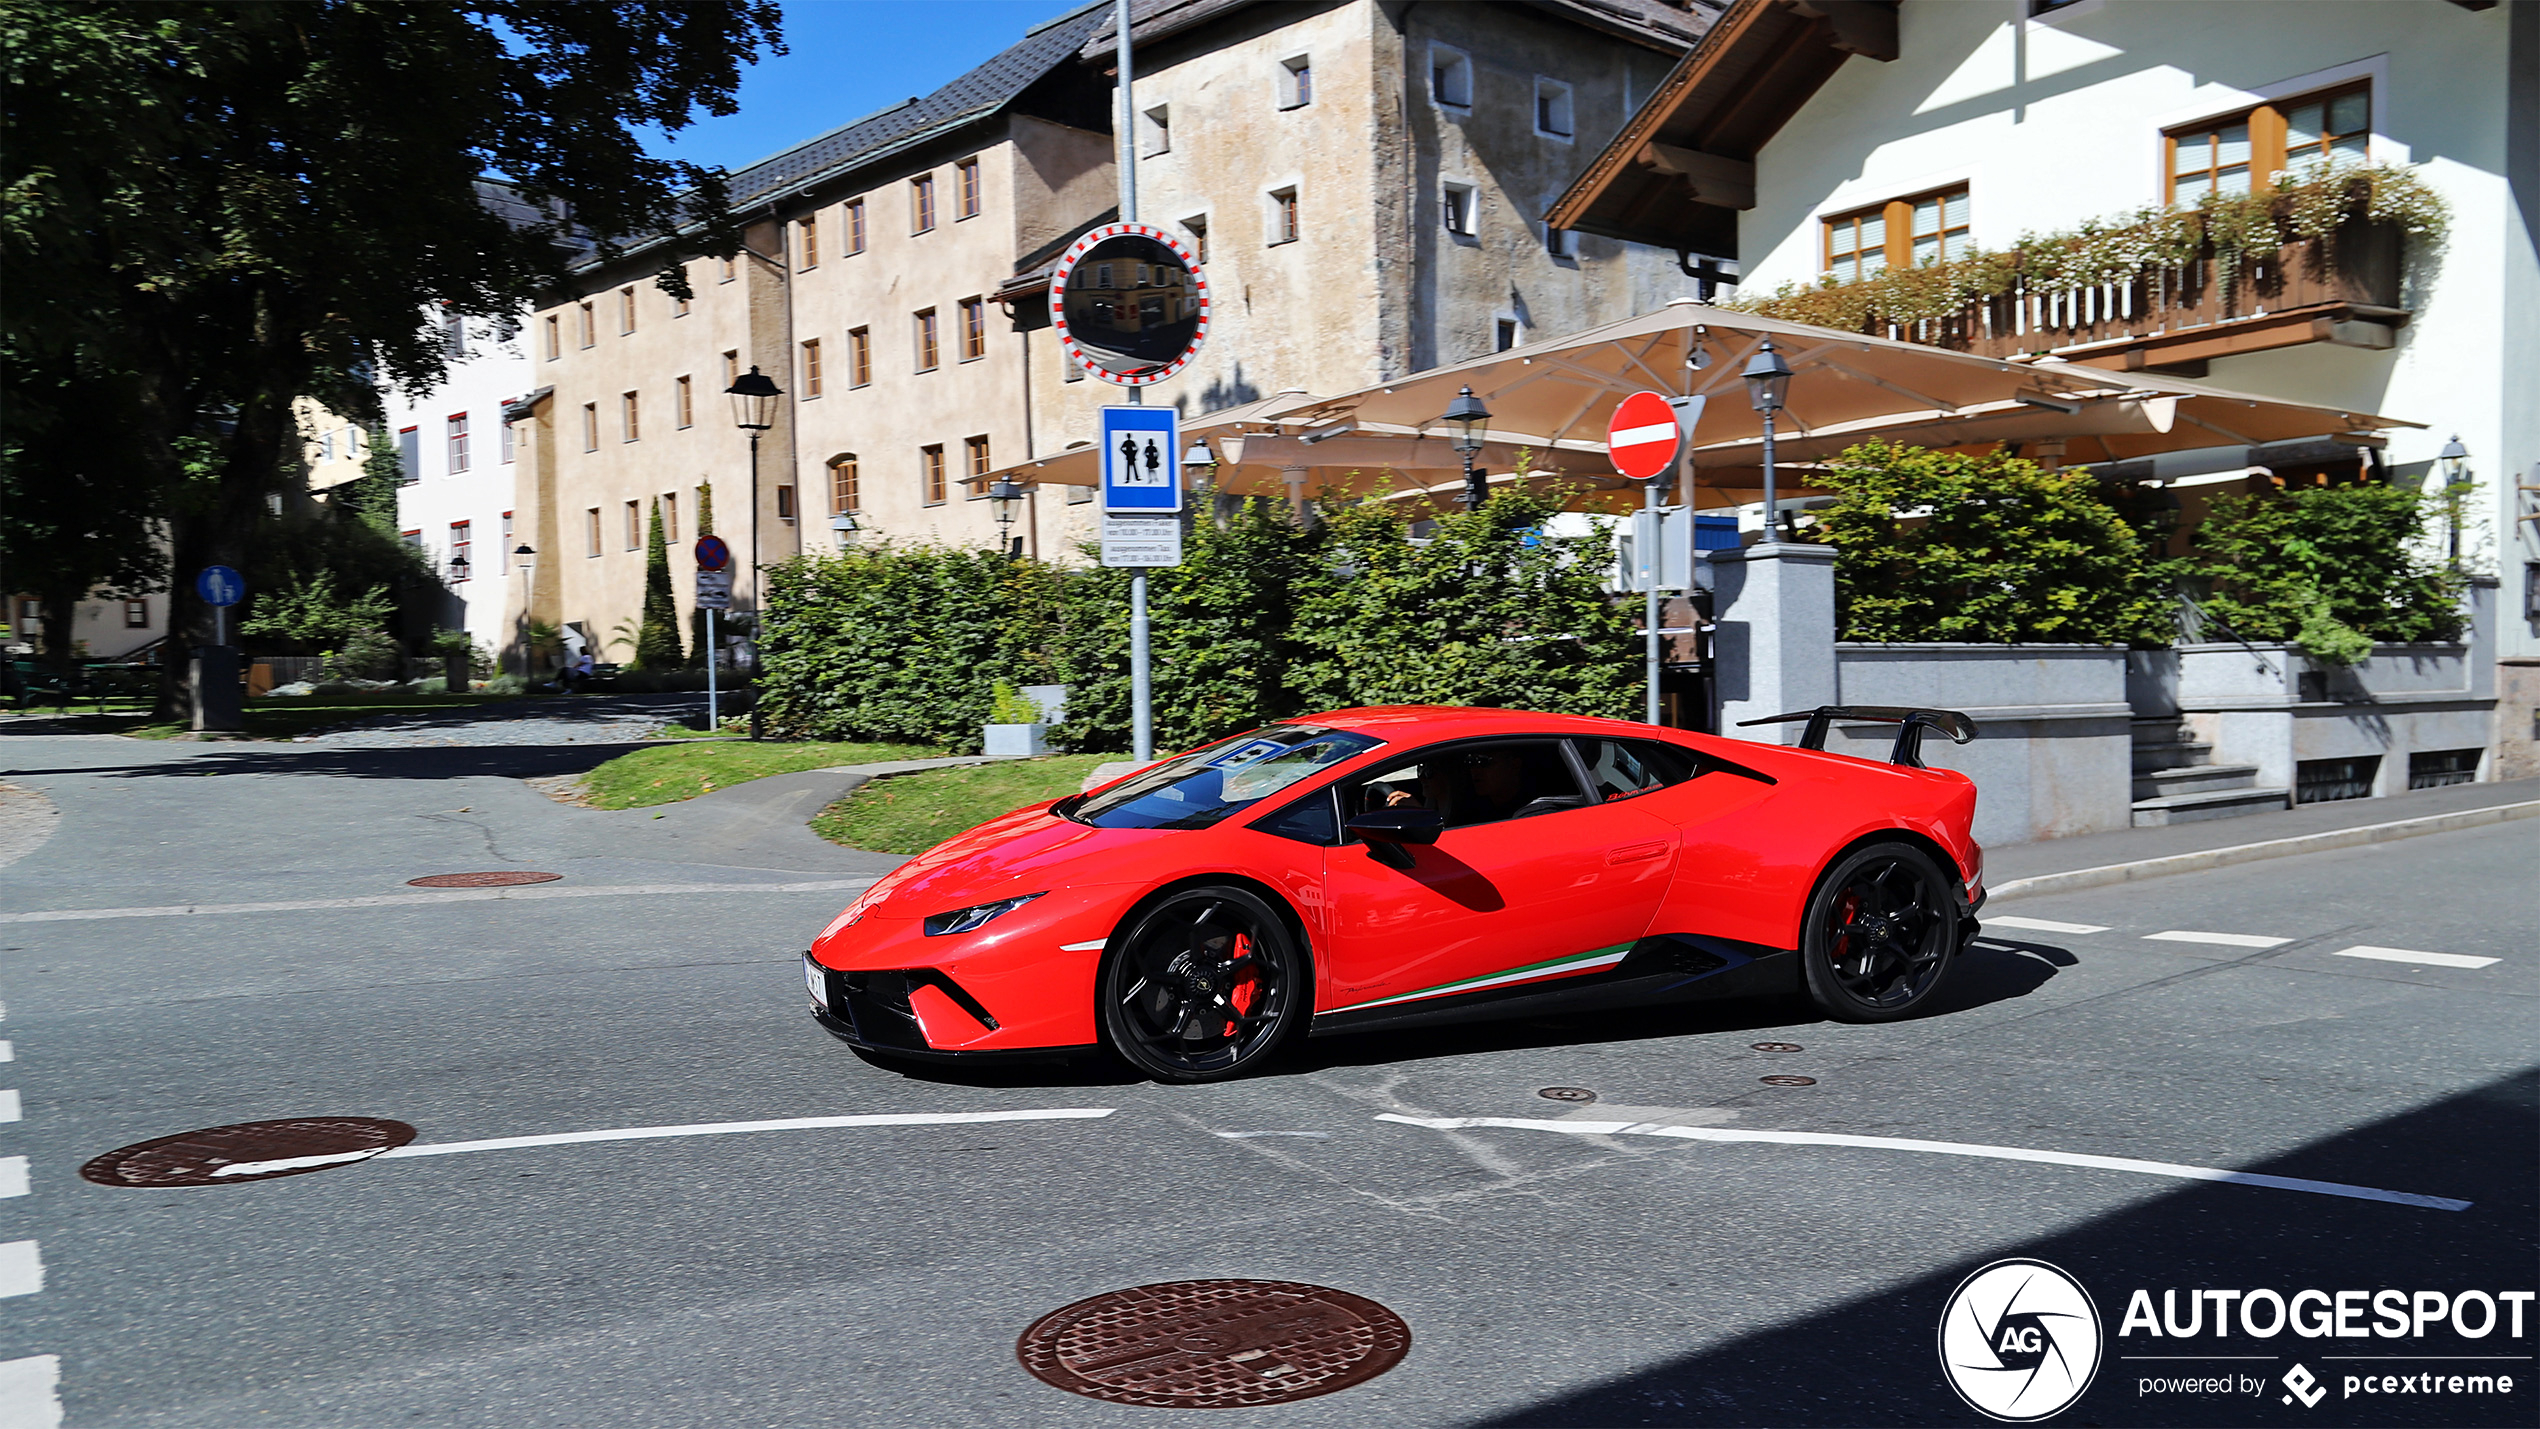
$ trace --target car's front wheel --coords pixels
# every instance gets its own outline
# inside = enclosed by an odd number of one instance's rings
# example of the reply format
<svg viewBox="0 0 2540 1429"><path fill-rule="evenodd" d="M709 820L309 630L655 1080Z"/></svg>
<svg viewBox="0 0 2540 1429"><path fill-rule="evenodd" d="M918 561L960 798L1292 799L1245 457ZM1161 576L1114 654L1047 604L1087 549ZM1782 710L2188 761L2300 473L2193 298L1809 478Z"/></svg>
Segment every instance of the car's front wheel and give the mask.
<svg viewBox="0 0 2540 1429"><path fill-rule="evenodd" d="M1160 1081L1197 1082L1223 1079L1249 1071L1270 1055L1307 1012L1310 999L1305 956L1284 921L1260 896L1235 886L1210 886L1179 891L1145 908L1113 943L1097 985L1103 1031L1112 1047L1137 1070Z"/></svg>
<svg viewBox="0 0 2540 1429"><path fill-rule="evenodd" d="M1904 841L1872 843L1847 855L1822 879L1808 909L1801 956L1810 997L1829 1015L1846 1021L1881 1022L1904 1018L1928 1003L1943 981L1960 943L1957 901L1939 864L1925 850Z"/></svg>

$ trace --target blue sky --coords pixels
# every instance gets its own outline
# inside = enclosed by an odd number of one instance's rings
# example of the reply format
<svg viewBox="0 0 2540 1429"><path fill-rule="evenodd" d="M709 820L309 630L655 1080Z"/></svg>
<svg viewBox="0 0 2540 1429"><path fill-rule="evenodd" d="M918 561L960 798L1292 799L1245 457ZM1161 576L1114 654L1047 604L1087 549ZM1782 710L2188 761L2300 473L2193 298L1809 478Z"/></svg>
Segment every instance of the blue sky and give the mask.
<svg viewBox="0 0 2540 1429"><path fill-rule="evenodd" d="M1077 8L1084 0L787 0L783 25L791 54L765 57L744 70L736 115L704 118L669 139L653 134L648 148L658 156L736 169L889 105L929 92L1019 40L1029 27Z"/></svg>

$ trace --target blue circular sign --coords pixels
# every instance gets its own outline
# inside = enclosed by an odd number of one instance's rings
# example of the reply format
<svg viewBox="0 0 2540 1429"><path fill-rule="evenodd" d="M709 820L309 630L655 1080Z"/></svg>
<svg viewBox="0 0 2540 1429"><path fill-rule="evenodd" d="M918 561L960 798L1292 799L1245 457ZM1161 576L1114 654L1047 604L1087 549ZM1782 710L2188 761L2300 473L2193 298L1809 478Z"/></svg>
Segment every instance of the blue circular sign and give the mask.
<svg viewBox="0 0 2540 1429"><path fill-rule="evenodd" d="M229 607L239 603L245 592L245 584L242 576L234 569L223 565L213 565L202 569L195 584L198 594L205 603L214 607Z"/></svg>
<svg viewBox="0 0 2540 1429"><path fill-rule="evenodd" d="M696 563L701 570L712 571L722 570L729 564L731 557L729 547L720 537L709 534L699 538L695 544L694 551Z"/></svg>

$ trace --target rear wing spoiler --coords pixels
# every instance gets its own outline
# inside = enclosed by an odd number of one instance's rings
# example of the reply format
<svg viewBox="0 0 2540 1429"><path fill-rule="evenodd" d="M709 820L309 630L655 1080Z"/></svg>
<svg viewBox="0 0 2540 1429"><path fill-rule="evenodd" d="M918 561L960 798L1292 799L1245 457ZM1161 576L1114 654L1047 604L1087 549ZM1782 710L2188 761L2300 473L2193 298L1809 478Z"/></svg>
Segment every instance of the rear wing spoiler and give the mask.
<svg viewBox="0 0 2540 1429"><path fill-rule="evenodd" d="M1823 751L1829 728L1834 721L1892 723L1900 725L1890 756L1891 764L1913 768L1925 768L1920 752L1923 733L1927 728L1945 733L1954 743L1964 745L1978 736L1977 723L1964 713L1931 708L1833 705L1738 722L1738 728L1802 721L1807 722L1799 744L1804 749Z"/></svg>

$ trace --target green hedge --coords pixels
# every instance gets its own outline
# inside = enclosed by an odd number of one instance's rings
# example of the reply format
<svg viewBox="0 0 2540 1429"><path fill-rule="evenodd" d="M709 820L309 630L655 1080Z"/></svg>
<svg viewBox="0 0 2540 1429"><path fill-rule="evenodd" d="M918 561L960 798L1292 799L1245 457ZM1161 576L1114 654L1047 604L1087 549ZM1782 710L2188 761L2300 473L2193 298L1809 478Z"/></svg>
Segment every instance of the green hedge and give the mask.
<svg viewBox="0 0 2540 1429"><path fill-rule="evenodd" d="M2312 657L2343 665L2367 656L2375 642L2453 641L2462 635L2461 577L2433 560L2422 544L2433 503L2420 493L2383 484L2286 489L2253 497L2227 493L2214 497L2194 541L2200 553L2171 564L2178 579L2208 589L2204 610L2242 639L2292 642Z"/></svg>
<svg viewBox="0 0 2540 1429"><path fill-rule="evenodd" d="M782 738L916 743L975 753L992 704L992 684L1029 668L1031 661L1013 648L1017 585L1031 574L993 552L928 545L897 547L885 542L832 555L807 555L770 566L762 646L761 708L770 729Z"/></svg>

